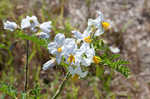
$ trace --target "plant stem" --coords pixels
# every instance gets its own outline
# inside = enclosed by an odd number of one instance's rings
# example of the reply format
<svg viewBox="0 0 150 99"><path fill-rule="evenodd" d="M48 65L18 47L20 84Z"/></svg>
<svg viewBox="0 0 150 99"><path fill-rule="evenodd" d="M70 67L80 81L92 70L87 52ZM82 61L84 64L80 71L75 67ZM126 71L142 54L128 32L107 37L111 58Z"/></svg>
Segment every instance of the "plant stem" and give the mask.
<svg viewBox="0 0 150 99"><path fill-rule="evenodd" d="M52 98L52 99L56 99L58 97L62 90L67 80L69 79L70 75L69 70L66 75L61 84Z"/></svg>
<svg viewBox="0 0 150 99"><path fill-rule="evenodd" d="M28 68L29 62L28 64L29 54L29 40L26 40L26 60L25 73L25 81L24 90L26 93L28 86Z"/></svg>

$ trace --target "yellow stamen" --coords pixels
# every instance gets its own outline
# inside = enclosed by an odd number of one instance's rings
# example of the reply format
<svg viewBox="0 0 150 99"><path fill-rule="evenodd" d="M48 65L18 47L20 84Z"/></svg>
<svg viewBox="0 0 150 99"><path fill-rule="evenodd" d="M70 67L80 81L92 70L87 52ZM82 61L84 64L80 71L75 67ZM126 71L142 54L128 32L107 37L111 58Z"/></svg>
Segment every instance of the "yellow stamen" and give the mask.
<svg viewBox="0 0 150 99"><path fill-rule="evenodd" d="M93 59L94 63L97 64L101 62L101 58L97 56L94 56Z"/></svg>
<svg viewBox="0 0 150 99"><path fill-rule="evenodd" d="M107 22L102 22L102 26L104 29L105 30L109 29L110 24Z"/></svg>
<svg viewBox="0 0 150 99"><path fill-rule="evenodd" d="M90 43L92 40L91 41L90 36L86 37L85 36L84 40L86 43Z"/></svg>
<svg viewBox="0 0 150 99"><path fill-rule="evenodd" d="M77 74L75 74L72 78L73 81L77 81L79 79L79 75Z"/></svg>
<svg viewBox="0 0 150 99"><path fill-rule="evenodd" d="M74 62L75 64L75 57L71 54L68 59L69 64L70 63Z"/></svg>
<svg viewBox="0 0 150 99"><path fill-rule="evenodd" d="M62 48L61 47L56 50L60 53L61 51L62 53Z"/></svg>
<svg viewBox="0 0 150 99"><path fill-rule="evenodd" d="M32 20L30 20L30 23L34 23L34 21Z"/></svg>

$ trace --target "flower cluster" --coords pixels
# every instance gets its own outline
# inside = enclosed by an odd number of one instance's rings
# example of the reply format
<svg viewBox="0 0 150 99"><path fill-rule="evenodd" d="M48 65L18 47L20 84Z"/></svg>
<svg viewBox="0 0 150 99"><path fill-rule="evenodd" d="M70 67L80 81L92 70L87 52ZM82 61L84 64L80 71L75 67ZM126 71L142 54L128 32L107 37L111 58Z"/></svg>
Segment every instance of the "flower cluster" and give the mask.
<svg viewBox="0 0 150 99"><path fill-rule="evenodd" d="M36 16L30 16L32 17L26 16L26 18L22 19L20 27L19 25L18 25L14 22L8 21L4 22L4 29L8 30L13 31L17 29L20 29L28 32L35 33L37 34L34 34L40 38L46 39L50 37L51 27L52 29L51 22L52 21L45 22L40 24Z"/></svg>
<svg viewBox="0 0 150 99"><path fill-rule="evenodd" d="M89 19L87 28L85 29L83 33L80 32L75 30L73 31L72 32L73 38L66 38L64 34L60 33L56 34L54 41L49 43L48 46L49 53L55 56L57 58L53 58L45 63L43 66L43 70L47 70L50 67L52 67L56 65L57 64L65 63L68 64L68 70L74 79L81 78L85 77L88 73L89 72L84 69L89 66L93 63L98 64L101 62L101 58L98 56L96 54L95 50L93 46L94 40L94 38L103 34L105 30L109 29L110 28L110 24L106 21L105 21L102 13L98 11L98 17L95 19ZM47 39L50 37L51 27L52 29L51 22L52 21L45 22L40 24L36 16L31 16L33 17L26 16L26 18L22 19L21 24L20 26L13 22L8 21L4 22L4 29L8 30L13 31L16 29L20 29L30 33L36 33L35 35L39 37L40 38Z"/></svg>
<svg viewBox="0 0 150 99"><path fill-rule="evenodd" d="M57 64L61 64L61 62L66 62L64 63L68 64L68 70L72 76L73 79L81 78L85 77L88 73L85 68L89 66L91 66L92 63L97 64L101 63L101 59L98 55L97 57L93 44L93 43L97 41L92 40L94 39L94 38L103 34L105 30L107 30L110 26L110 24L106 21L105 21L101 12L96 12L98 13L98 17L95 19L90 19L89 18L87 27L82 34L81 32L75 30L73 31L72 32L73 38L66 38L64 34L60 33L56 34L54 41L49 43L48 46L49 53L50 53L56 57L55 59L50 60L43 65L43 69L45 70L56 65Z"/></svg>

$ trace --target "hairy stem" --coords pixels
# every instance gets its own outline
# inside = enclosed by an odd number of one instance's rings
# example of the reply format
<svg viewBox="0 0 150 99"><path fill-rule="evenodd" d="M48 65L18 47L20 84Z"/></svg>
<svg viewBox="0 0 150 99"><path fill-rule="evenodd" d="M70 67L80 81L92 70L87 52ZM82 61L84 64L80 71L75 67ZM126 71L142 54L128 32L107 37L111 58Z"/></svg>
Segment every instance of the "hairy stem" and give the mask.
<svg viewBox="0 0 150 99"><path fill-rule="evenodd" d="M52 99L56 99L59 95L63 89L64 86L66 82L69 78L70 77L70 73L68 71L65 77L59 87L56 92L52 98Z"/></svg>
<svg viewBox="0 0 150 99"><path fill-rule="evenodd" d="M26 40L26 60L25 73L25 81L24 90L26 93L28 86L28 66L29 68L28 64L29 65L28 61L29 57L29 40Z"/></svg>

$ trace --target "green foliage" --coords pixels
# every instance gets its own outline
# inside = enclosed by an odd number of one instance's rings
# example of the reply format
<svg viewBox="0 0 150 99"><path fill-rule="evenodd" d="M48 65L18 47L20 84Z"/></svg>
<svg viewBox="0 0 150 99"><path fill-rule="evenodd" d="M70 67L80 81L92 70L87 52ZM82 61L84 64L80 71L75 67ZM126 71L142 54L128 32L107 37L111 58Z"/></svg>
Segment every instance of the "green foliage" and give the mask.
<svg viewBox="0 0 150 99"><path fill-rule="evenodd" d="M74 84L75 83L69 84L67 85L72 87L72 90L67 93L67 97L65 98L69 99L73 99L71 98L76 99L78 99L78 93L80 89L80 87L75 85Z"/></svg>
<svg viewBox="0 0 150 99"><path fill-rule="evenodd" d="M33 35L28 35L24 33L21 33L23 32L19 30L15 32L18 32L14 35L18 38L21 38L23 40L29 40L35 43L36 44L44 47L47 48L47 46L48 40L44 39L46 40L42 39L40 39Z"/></svg>
<svg viewBox="0 0 150 99"><path fill-rule="evenodd" d="M9 3L12 1L8 0L0 0L0 19L4 19L8 17L8 12L9 14L9 16L13 14L12 11L13 7L12 3ZM7 8L7 12L6 10Z"/></svg>
<svg viewBox="0 0 150 99"><path fill-rule="evenodd" d="M32 99L41 99L42 95L41 93L41 89L39 84L36 84L34 88L30 91L30 97L32 97Z"/></svg>
<svg viewBox="0 0 150 99"><path fill-rule="evenodd" d="M59 17L58 17L55 19L50 20L52 21L52 27L53 25L52 30L55 31L56 35L58 33L64 33L64 34L68 36L66 37L70 37L71 36L71 32L73 29L73 28L70 23L68 18L64 23L60 22Z"/></svg>
<svg viewBox="0 0 150 99"><path fill-rule="evenodd" d="M101 62L99 64L95 65L95 69L96 75L100 80L103 87L102 86L102 90L106 92L107 93L100 96L97 95L96 87L94 90L96 95L96 97L100 98L98 97L105 98L110 97L109 95L112 93L110 88L112 79L114 72L115 71L119 72L120 73L126 77L128 77L130 72L128 67L125 65L129 64L129 62L122 59L121 59L119 54L112 54L112 53L109 48L108 45L104 44L103 40L97 37L92 40L94 48L96 49L96 55L100 57L101 58ZM114 97L116 96L110 95ZM104 72L107 71L107 73Z"/></svg>
<svg viewBox="0 0 150 99"><path fill-rule="evenodd" d="M7 47L3 44L0 44L0 48L5 48Z"/></svg>
<svg viewBox="0 0 150 99"><path fill-rule="evenodd" d="M96 76L98 77L102 77L102 76L104 73L104 66L102 66L96 65Z"/></svg>
<svg viewBox="0 0 150 99"><path fill-rule="evenodd" d="M19 99L42 99L43 94L42 96L41 92L41 89L39 85L40 84L36 84L34 88L30 90L30 93L26 92L28 93L22 92L19 93L12 85L11 85L4 83L0 83L0 90L3 94L3 96L4 98L6 94L7 95L11 97L13 99L17 99L18 95L17 97L17 94L21 94L20 95Z"/></svg>
<svg viewBox="0 0 150 99"><path fill-rule="evenodd" d="M108 66L113 69L119 72L125 76L126 77L130 76L129 75L129 68L124 65L129 63L128 62L120 59L115 61L114 60L113 58L112 60L107 57L103 56L102 55L103 59L103 64Z"/></svg>
<svg viewBox="0 0 150 99"><path fill-rule="evenodd" d="M21 94L21 99L27 99L27 94L23 92Z"/></svg>
<svg viewBox="0 0 150 99"><path fill-rule="evenodd" d="M100 91L99 90L97 85L95 84L93 87L93 88L95 95L96 99L100 99L101 95Z"/></svg>
<svg viewBox="0 0 150 99"><path fill-rule="evenodd" d="M98 42L94 42L94 46L99 53L99 51L102 52L103 51L103 53L101 53L100 57L101 57L102 61L100 64L106 66L107 66L119 72L125 76L126 77L128 77L130 72L128 67L124 65L129 64L129 62L122 59L119 59L120 55L118 54L112 54L109 49L107 45L105 44L104 44L103 40L98 40Z"/></svg>
<svg viewBox="0 0 150 99"><path fill-rule="evenodd" d="M0 83L0 91L7 95L11 96L13 99L16 99L17 95L17 90L11 85L9 85L5 83Z"/></svg>
<svg viewBox="0 0 150 99"><path fill-rule="evenodd" d="M110 88L112 79L114 72L115 71L119 72L126 77L128 77L130 72L128 67L124 65L129 64L129 62L122 59L120 59L120 55L118 54L112 54L110 50L109 49L108 45L104 44L103 40L97 37L92 40L94 48L95 48L97 53L95 54L101 58L101 62L95 66L96 70L96 75L101 81L102 87L103 85L102 90L103 90L108 94L100 97L105 98L110 94L111 94L111 92ZM109 68L108 70L107 68L108 74L104 74L105 70L106 72L105 67L109 67ZM97 90L95 89L94 89L95 91ZM97 94L96 97L98 97Z"/></svg>

